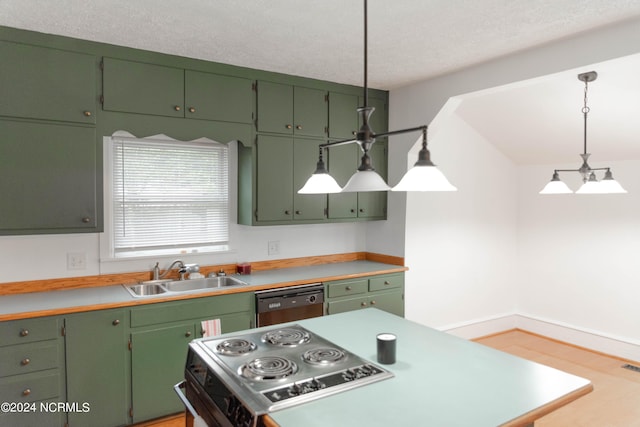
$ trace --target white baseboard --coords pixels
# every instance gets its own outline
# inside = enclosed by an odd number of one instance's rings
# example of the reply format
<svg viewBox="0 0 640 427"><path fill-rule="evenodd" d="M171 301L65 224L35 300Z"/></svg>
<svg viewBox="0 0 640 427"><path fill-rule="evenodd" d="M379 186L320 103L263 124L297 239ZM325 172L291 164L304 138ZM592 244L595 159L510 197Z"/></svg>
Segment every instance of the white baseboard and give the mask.
<svg viewBox="0 0 640 427"><path fill-rule="evenodd" d="M473 339L517 328L581 347L628 360L640 362L640 343L627 338L614 336L600 332L526 314L514 313L505 313L500 315L468 321L437 328L442 331L467 339Z"/></svg>

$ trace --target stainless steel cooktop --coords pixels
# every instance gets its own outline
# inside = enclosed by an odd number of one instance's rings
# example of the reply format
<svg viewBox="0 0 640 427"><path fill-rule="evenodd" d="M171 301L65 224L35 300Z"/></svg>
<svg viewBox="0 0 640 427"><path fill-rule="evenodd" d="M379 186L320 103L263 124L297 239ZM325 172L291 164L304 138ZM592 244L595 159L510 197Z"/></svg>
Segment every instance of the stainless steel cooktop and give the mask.
<svg viewBox="0 0 640 427"><path fill-rule="evenodd" d="M202 360L234 393L241 400L257 414L261 414L281 409L378 381L393 377L392 373L344 349L296 324L221 338L206 338L194 341L190 344L193 348L197 348Z"/></svg>

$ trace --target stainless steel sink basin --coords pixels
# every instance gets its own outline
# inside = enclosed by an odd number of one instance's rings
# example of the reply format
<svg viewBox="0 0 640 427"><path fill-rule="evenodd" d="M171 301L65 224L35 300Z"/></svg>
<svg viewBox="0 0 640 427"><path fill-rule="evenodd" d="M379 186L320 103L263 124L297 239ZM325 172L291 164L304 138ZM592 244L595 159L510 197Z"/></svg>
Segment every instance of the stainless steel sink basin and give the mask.
<svg viewBox="0 0 640 427"><path fill-rule="evenodd" d="M133 285L123 285L128 292L135 297L146 297L172 293L177 293L211 289L215 289L234 286L247 286L245 282L230 276L218 276L208 278L184 280L166 280L145 282Z"/></svg>
<svg viewBox="0 0 640 427"><path fill-rule="evenodd" d="M218 276L216 277L167 282L164 286L171 292L184 292L204 289L219 288L231 286L241 286L246 285L246 283L230 276Z"/></svg>
<svg viewBox="0 0 640 427"><path fill-rule="evenodd" d="M165 293L168 291L162 285L154 283L147 284L129 285L124 287L135 297L139 297L156 295Z"/></svg>

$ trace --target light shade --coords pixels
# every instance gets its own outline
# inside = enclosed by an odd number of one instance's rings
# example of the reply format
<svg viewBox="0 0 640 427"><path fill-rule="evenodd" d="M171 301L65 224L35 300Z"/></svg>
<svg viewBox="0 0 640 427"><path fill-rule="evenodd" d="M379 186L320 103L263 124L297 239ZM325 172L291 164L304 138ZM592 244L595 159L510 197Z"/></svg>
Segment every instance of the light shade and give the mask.
<svg viewBox="0 0 640 427"><path fill-rule="evenodd" d="M614 194L627 193L627 191L613 178L610 170L607 170L604 177L599 183L601 191L604 193Z"/></svg>
<svg viewBox="0 0 640 427"><path fill-rule="evenodd" d="M352 176L342 190L342 192L359 192L382 191L389 191L390 188L379 174L373 170L366 170L362 171L358 170Z"/></svg>
<svg viewBox="0 0 640 427"><path fill-rule="evenodd" d="M451 184L449 182L442 172L434 165L428 166L416 165L409 170L407 172L398 184L392 188L392 191L457 191L457 188Z"/></svg>
<svg viewBox="0 0 640 427"><path fill-rule="evenodd" d="M325 172L316 173L312 174L305 184L298 192L298 194L319 194L338 193L342 191L341 188L332 176Z"/></svg>
<svg viewBox="0 0 640 427"><path fill-rule="evenodd" d="M558 172L554 172L552 179L538 194L563 194L574 193L564 182L560 180Z"/></svg>
<svg viewBox="0 0 640 427"><path fill-rule="evenodd" d="M576 194L599 194L603 193L600 182L598 182L594 172L591 172L588 179L576 192Z"/></svg>

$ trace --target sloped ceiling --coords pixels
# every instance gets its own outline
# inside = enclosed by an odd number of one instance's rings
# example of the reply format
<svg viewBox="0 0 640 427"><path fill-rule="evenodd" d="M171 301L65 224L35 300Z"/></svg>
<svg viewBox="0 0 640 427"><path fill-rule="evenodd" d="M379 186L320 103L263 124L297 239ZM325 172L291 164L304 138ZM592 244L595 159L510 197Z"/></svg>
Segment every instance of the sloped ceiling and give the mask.
<svg viewBox="0 0 640 427"><path fill-rule="evenodd" d="M55 0L0 0L0 25L138 48L189 57L356 85L363 84L363 2L355 0L306 1L302 0ZM580 33L640 16L640 0L403 0L399 1L369 0L369 86L389 90ZM463 118L517 163L545 163L579 159L577 155L581 150L581 82L573 78L546 79L512 90L500 90L465 101L460 111ZM640 157L635 136L639 134L630 110L637 111L635 99L638 94L637 73L639 61L623 63L637 72L622 72L599 70L600 78L590 86L592 132L590 149L599 159ZM608 141L621 141L629 151L616 151L613 145L597 146L598 132Z"/></svg>

